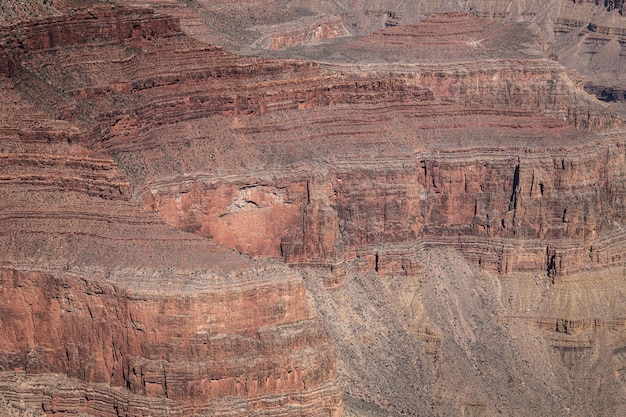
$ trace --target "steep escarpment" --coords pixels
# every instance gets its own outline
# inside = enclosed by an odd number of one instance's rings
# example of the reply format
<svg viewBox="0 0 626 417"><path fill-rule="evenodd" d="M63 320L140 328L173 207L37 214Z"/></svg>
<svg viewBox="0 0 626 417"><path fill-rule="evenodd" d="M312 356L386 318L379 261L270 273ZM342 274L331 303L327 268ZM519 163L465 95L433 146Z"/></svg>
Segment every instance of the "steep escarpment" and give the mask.
<svg viewBox="0 0 626 417"><path fill-rule="evenodd" d="M553 275L584 268L590 265L604 266L622 263L620 241L624 199L623 143L610 136L591 136L591 143L568 149L558 148L547 151L528 142L507 156L496 148L458 150L453 152L435 149L411 157L396 150L390 161L369 164L341 161L328 171L312 176L302 172L262 174L255 176L233 178L229 184L213 174L187 176L179 183L166 182L153 184L144 198L145 203L172 224L204 235L253 255L281 256L291 262L333 264L349 261L359 268L406 273L411 270L411 253L419 250L420 245L449 245L457 248L479 265L504 273L520 270L543 270ZM499 127L499 133L519 134L521 127ZM449 128L448 135L461 135L460 129ZM304 145L313 152L319 141ZM379 142L379 151L392 151Z"/></svg>
<svg viewBox="0 0 626 417"><path fill-rule="evenodd" d="M511 49L510 58L496 61L487 58L520 32L532 46L532 34L522 26L492 24L484 29L480 20L465 14L453 14L428 20L411 28L395 28L341 47L342 56L365 60L363 53L389 40L378 61L362 66L359 72L338 59L321 67L295 62L278 76L268 70L276 61L255 62L255 74L265 73L262 83L247 70L247 60L238 61L222 51L199 51L213 59L214 53L243 66L243 70L220 73L220 85L246 84L245 96L228 91L231 100L220 99L222 90L204 107L194 96L201 85L203 94L211 94L212 75L193 83L180 76L178 90L190 95L184 99L171 99L158 108L160 127L152 124L153 105L132 117L123 116L100 142L90 144L110 151L145 188L140 193L144 206L177 227L194 232L251 255L283 258L295 264L327 265L342 272L349 263L358 269L411 271L411 254L421 245L453 245L482 267L504 272L540 269L555 275L567 269L576 270L592 262L600 266L622 262L614 243L619 240L623 202L622 143L619 134L584 133L571 127L603 130L620 124L618 117L581 91L559 65L542 57L541 53ZM431 42L452 50L439 65L421 63L434 60ZM392 64L390 56L405 48L417 52L405 65ZM458 31L442 38L434 35L447 19L457 23ZM141 94L151 97L169 92L169 86L156 83ZM469 43L470 35L486 38L492 30L498 42ZM80 99L108 108L110 98ZM185 147L175 146L168 138L186 137ZM143 97L128 93L128 106ZM242 143L251 148L244 156L238 150ZM44 62L39 54L28 62ZM289 77L302 77L297 86Z"/></svg>
<svg viewBox="0 0 626 417"><path fill-rule="evenodd" d="M396 27L338 47L323 47L335 60L318 65L302 61L245 59L188 39L180 31L151 43L142 36L140 51L130 43L108 43L98 47L72 44L60 51L36 50L24 55L15 76L19 91L47 110L55 104L58 113L90 132L84 145L114 156L128 172L145 206L179 228L196 232L251 255L281 257L297 264L329 265L342 271L345 260L383 270L389 252L397 267L410 270L410 258L415 244L452 244L459 249L471 245L468 256L481 265L503 272L539 268L557 275L566 256L579 246L568 265L574 271L590 260L603 265L621 261L610 250L620 231L610 225L620 221L622 202L621 146L599 135L576 132L561 119L579 129L609 129L621 123L614 113L585 94L558 64L545 58L528 26L496 23L457 13L432 18L411 27ZM544 155L531 149L548 145L555 134L567 142ZM356 154L375 155L374 165L350 162ZM510 239L528 238L524 251L513 250ZM403 64L393 63L392 57L406 50L413 52ZM492 157L498 150L493 141L511 149L508 157ZM569 152L591 155L571 163L564 161ZM572 196L586 203L566 210ZM238 151L242 142L253 147L245 156ZM458 149L450 154L439 150L443 143ZM380 51L366 64L364 51ZM35 94L45 88L54 102ZM457 30L440 36L450 22ZM604 151L609 155L604 163L595 162ZM434 44L447 53L434 54ZM360 60L365 67L345 65ZM384 184L398 172L391 187ZM320 171L315 163L331 164ZM523 148L530 161L517 154ZM508 259L512 250L520 259ZM155 65L157 56L166 64Z"/></svg>
<svg viewBox="0 0 626 417"><path fill-rule="evenodd" d="M350 412L407 415L623 415L624 311L622 296L625 136L616 113L584 92L582 81L555 61L535 24L496 21L497 13L446 13L408 25L437 9L457 8L450 2L366 2L290 2L279 15L263 2L199 2L186 23L150 10L110 6L71 11L57 6L31 26L25 20L3 25L2 113L0 117L1 269L0 409L57 415L84 413L97 416L179 415L341 415L343 393L334 370L345 383ZM212 24L202 39L225 39L245 57L190 37L185 32L196 18ZM184 17L183 5L151 3ZM515 12L511 2L500 2L505 17ZM545 2L528 2L531 12L547 8ZM226 18L233 10L243 12L237 21ZM347 35L374 33L358 39Z"/></svg>
<svg viewBox="0 0 626 417"><path fill-rule="evenodd" d="M23 80L30 76L22 58L32 50L58 51L79 43L106 48L105 44L146 41L159 33L168 38L173 19L124 8L91 9L75 16L54 17L32 26L22 22L6 31L4 39L18 39L21 46L5 44L2 52L12 58L10 70L0 77L0 408L9 415L44 415L141 416L141 415L341 415L342 393L335 380L335 352L306 292L302 277L285 266L253 260L201 238L169 227L156 215L142 211L132 199L132 186L111 156L97 153L79 143L89 143L90 131L61 106L72 102L72 95L62 88L49 98L28 90ZM55 110L46 100L66 97ZM126 29L152 28L131 35ZM67 120L57 118L64 110ZM74 38L74 32L88 38Z"/></svg>
<svg viewBox="0 0 626 417"><path fill-rule="evenodd" d="M423 27L393 29L353 43L319 48L334 57L315 65L291 67L303 78L296 89L289 84L290 69L271 81L272 91L253 110L203 113L142 131L128 130L136 142L123 142L123 129L104 141L116 144L108 149L129 172L144 207L173 225L258 257L282 258L305 271L338 349L349 395L403 415L460 415L510 413L537 415L548 410L562 416L575 409L584 415L594 409L607 416L623 411L619 397L622 381L612 377L620 367L621 307L607 309L601 317L592 309L579 314L570 309L572 289L566 281L573 272L590 270L589 281L597 280L604 268L622 267L623 159L623 132L611 130L621 123L610 110L588 97L558 64L545 58L526 26L493 27L482 33L467 15L452 15L425 22ZM405 49L426 61L435 56L433 45L419 45L417 38L435 44L434 27L448 18L476 31L453 33L436 47L452 51L430 67L414 57L398 65L391 58ZM514 49L500 62L493 60L494 50L506 50L510 33L527 35L526 50ZM391 40L376 59L365 60L365 50L376 50L377 37ZM597 406L574 389L582 384L601 401ZM464 33L486 37L490 29L497 33L497 42L478 42ZM274 104L272 100L292 93L300 105ZM528 299L515 283L517 279L534 290ZM354 90L367 79L378 82L371 90ZM527 300L542 299L541 309L530 305ZM439 251L463 253L465 261ZM252 76L246 88L253 91L258 82ZM182 147L166 138L186 138ZM536 409L519 399L535 398ZM455 288L461 270L466 283ZM450 381L473 381L463 387ZM170 106L172 115L185 107ZM347 79L349 87L333 88Z"/></svg>
<svg viewBox="0 0 626 417"><path fill-rule="evenodd" d="M39 375L60 374L81 381L84 386L75 393L74 412L81 411L96 415L116 415L117 397L126 398L126 415L139 415L143 412L180 415L229 415L228 397L237 409L248 412L260 408L267 399L285 397L284 413L291 406L308 415L337 408L341 398L328 383L334 376L332 366L334 358L323 329L306 300L304 284L299 277L263 283L259 275L249 277L249 282L211 290L211 276L195 276L187 291L175 287L185 277L172 274L156 282L154 277L148 278L143 286L160 287L158 291L145 289L137 291L106 280L97 281L42 273L25 273L5 268L2 273L3 303L3 345L1 361L5 370L23 372L36 381ZM66 405L57 404L63 399L48 398L35 391L29 401L40 401L43 409L50 414L62 413ZM103 398L85 403L77 399L94 383L99 385ZM125 270L107 279L128 279L134 271ZM266 271L276 276L279 271Z"/></svg>
<svg viewBox="0 0 626 417"><path fill-rule="evenodd" d="M244 59L187 38L180 32L151 43L142 41L140 51L130 42L104 45L98 48L78 45L59 51L33 51L22 58L16 77L21 92L43 107L63 117L82 120L93 133L87 146L94 148L111 146L126 135L146 133L155 127L219 115L259 115L275 111L368 102L398 103L451 102L470 108L512 109L542 113L550 117L564 118L579 128L608 128L619 124L614 113L590 99L559 65L544 58L527 27L512 25L493 25L481 30L482 21L465 14L452 14L406 29L397 28L336 48L325 47L316 53L305 53L303 58L322 53L338 56L321 67L309 62ZM437 43L431 44L442 34L432 30L450 23L460 28L441 44L448 53L435 60ZM501 58L495 58L497 52L518 41L520 35L526 41ZM403 51L409 52L407 61L397 62L392 59ZM377 51L370 63L365 62L364 50ZM345 62L363 62L364 67L349 65ZM389 41L390 48L373 47ZM123 153L124 145L109 152ZM498 41L484 40L488 33ZM44 97L37 93L43 89L47 93Z"/></svg>
<svg viewBox="0 0 626 417"><path fill-rule="evenodd" d="M130 43L107 43L98 48L88 45L71 45L61 50L36 50L22 56L15 78L20 92L48 110L55 104L58 114L77 122L90 133L84 145L114 156L128 172L145 207L176 227L200 234L251 255L283 258L295 264L327 265L343 273L345 261L364 269L409 271L416 245L454 245L479 265L502 272L540 268L554 275L592 263L607 265L621 262L619 242L623 198L621 138L577 132L561 120L579 129L608 129L621 123L614 113L585 94L557 63L544 58L532 31L525 25L501 24L458 13L434 17L414 26L393 28L341 46L322 47L334 60L318 65L302 61L245 59L188 39L179 31L151 43L142 36L140 51ZM357 154L373 159L372 164L351 162ZM393 56L409 51L405 63L393 63ZM47 88L55 103L35 93ZM238 151L242 142L252 147L246 156ZM555 135L564 141L562 147L549 145ZM366 63L365 51L376 52ZM441 31L451 23L457 31ZM513 241L524 237L523 249ZM453 146L443 153L441 144Z"/></svg>

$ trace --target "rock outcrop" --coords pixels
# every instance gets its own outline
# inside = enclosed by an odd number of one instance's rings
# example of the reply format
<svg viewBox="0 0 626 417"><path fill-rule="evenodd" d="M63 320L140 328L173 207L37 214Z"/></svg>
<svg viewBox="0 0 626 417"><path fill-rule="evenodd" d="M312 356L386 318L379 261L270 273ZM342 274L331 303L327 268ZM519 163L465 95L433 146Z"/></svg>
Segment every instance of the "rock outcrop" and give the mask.
<svg viewBox="0 0 626 417"><path fill-rule="evenodd" d="M545 274L524 273L503 277L486 273L467 262L459 252L438 248L417 252L415 274L404 277L391 277L373 273L350 274L340 288L329 291L322 285L326 272L309 270L307 280L316 299L319 313L325 320L338 346L338 356L343 359L338 370L348 380L346 402L349 416L393 415L397 416L443 415L449 416L498 415L536 416L546 414L564 416L575 414L611 416L624 414L626 406L620 393L622 389L624 329L617 317L624 317L622 268L572 276L570 280L552 285Z"/></svg>
<svg viewBox="0 0 626 417"><path fill-rule="evenodd" d="M480 20L466 14L454 14L428 20L411 28L394 28L340 47L342 57L320 66L295 62L281 68L281 75L268 82L275 61L256 61L249 74L234 70L220 72L220 88L228 86L228 96L218 88L213 100L196 98L196 90L209 95L214 82L210 78L179 77L179 91L187 91L188 98L165 100L166 104L130 110L90 146L116 154L130 173L141 172L144 190L137 188L145 207L178 228L195 232L250 255L280 258L299 265L326 265L343 272L346 260L358 270L411 271L411 255L421 245L453 245L482 267L503 272L541 269L553 275L582 268L590 262L603 266L621 262L618 244L623 203L622 144L619 134L586 133L579 130L604 130L620 125L615 114L586 95L558 64L543 57L539 49L529 52L504 47L514 34L524 35L529 46L533 35L522 26L494 24L483 27ZM344 60L365 61L364 51L374 51L386 41L389 45L359 70L344 64ZM247 62L217 50L201 51L212 58L217 55L247 69ZM168 86L150 80L144 94L162 97ZM447 17L459 30L442 38L435 35ZM452 49L437 66L431 45L436 39L440 47ZM405 64L392 63L392 57L404 48L416 53ZM487 38L491 29L498 42L476 46L467 39L475 37ZM510 57L495 61L489 58L494 48L509 51ZM90 109L109 108L109 97L90 102ZM174 148L165 141L185 136L187 148ZM255 146L246 156L238 154L237 141ZM173 156L184 165L166 167L160 162ZM234 93L234 82L247 86L245 93ZM153 128L158 107L160 128ZM218 70L209 68L198 70L208 75ZM89 100L82 89L77 101ZM40 55L30 62L42 62ZM263 73L263 82L254 81ZM300 77L299 85L290 80Z"/></svg>
<svg viewBox="0 0 626 417"><path fill-rule="evenodd" d="M11 76L23 54L33 51L47 50L70 45L77 45L90 43L117 42L126 39L149 39L158 33L159 37L165 37L180 32L180 26L177 19L163 15L155 15L150 9L121 9L112 7L108 9L100 8L96 11L88 9L57 17L43 17L38 19L22 21L4 26L0 47L3 51L2 67L0 67L0 74Z"/></svg>
<svg viewBox="0 0 626 417"><path fill-rule="evenodd" d="M180 289L184 277L173 273L158 280L153 277L145 278L141 289L127 288L138 271L125 270L105 279L64 277L57 273L27 272L4 268L2 272L3 314L1 361L5 378L19 378L35 385L40 378L63 379L66 374L78 387L77 392L65 388L66 393L56 392L51 386L22 399L31 403L39 402L44 411L53 416L69 410L101 416L118 415L230 415L237 410L242 413L268 412L266 403L279 402L283 406L273 412L286 413L292 408L302 415L318 415L323 411L338 414L342 396L333 385L334 371L334 355L324 330L307 300L302 279L292 273L281 282L277 282L278 270L263 271L273 279L264 282L258 271L240 271L241 275L250 274L247 282L214 288L215 276L194 276ZM123 284L109 280L128 280ZM18 397L21 391L9 395Z"/></svg>
<svg viewBox="0 0 626 417"><path fill-rule="evenodd" d="M0 208L0 292L0 410L15 413L110 416L171 415L340 416L343 394L335 369L341 374L351 407L410 415L516 415L623 415L624 317L619 275L624 266L625 135L617 113L582 90L584 82L556 61L546 33L554 29L565 39L570 28L604 31L574 19L601 6L561 1L563 20L550 29L545 2L366 2L291 2L280 14L263 2L193 2L194 12L177 3L156 0L147 2L180 18L141 7L102 5L73 9L60 0L39 9L40 17L26 19L21 7L10 8L18 20L3 19L0 38ZM304 286L311 290L327 333ZM203 41L222 39L226 49ZM602 294L616 293L603 308Z"/></svg>
<svg viewBox="0 0 626 417"><path fill-rule="evenodd" d="M62 104L75 102L79 93L61 89L46 97L51 85L45 80L29 84L32 73L26 62L34 51L55 55L78 45L94 49L149 42L174 36L183 37L175 19L140 10L109 6L5 27L2 50L9 63L0 77L0 188L1 198L0 271L0 349L1 409L10 415L78 415L102 416L291 415L342 415L342 393L335 379L335 351L309 297L301 276L285 266L251 259L194 235L175 230L132 200L132 187L126 174L110 156L85 148L92 135L88 125ZM122 87L114 86L100 95L114 94ZM85 90L91 87L85 74ZM62 97L55 108L54 97ZM36 85L47 87L37 92Z"/></svg>

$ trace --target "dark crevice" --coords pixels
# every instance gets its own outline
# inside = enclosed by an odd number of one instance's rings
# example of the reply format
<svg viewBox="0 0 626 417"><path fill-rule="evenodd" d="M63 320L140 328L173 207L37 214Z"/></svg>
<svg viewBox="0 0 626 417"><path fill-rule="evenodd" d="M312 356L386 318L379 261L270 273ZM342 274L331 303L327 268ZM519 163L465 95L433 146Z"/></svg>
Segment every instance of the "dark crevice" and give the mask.
<svg viewBox="0 0 626 417"><path fill-rule="evenodd" d="M377 251L375 254L375 270L378 274L379 270L379 255Z"/></svg>
<svg viewBox="0 0 626 417"><path fill-rule="evenodd" d="M510 202L509 209L510 210L516 209L518 204L518 196L520 189L520 164L518 160L518 164L515 167L513 179L512 189L512 193L510 198Z"/></svg>

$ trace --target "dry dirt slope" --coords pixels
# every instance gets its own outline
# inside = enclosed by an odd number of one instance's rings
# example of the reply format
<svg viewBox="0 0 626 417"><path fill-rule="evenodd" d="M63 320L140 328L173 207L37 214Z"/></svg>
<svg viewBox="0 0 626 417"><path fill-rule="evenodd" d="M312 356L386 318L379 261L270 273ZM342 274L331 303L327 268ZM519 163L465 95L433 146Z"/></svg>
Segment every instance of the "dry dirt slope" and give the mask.
<svg viewBox="0 0 626 417"><path fill-rule="evenodd" d="M570 283L552 287L544 275L530 274L504 279L486 273L468 264L459 253L447 250L433 250L421 254L423 269L414 277L382 277L371 274L356 275L347 279L343 287L330 292L319 285L320 278L312 271L307 274L307 282L313 293L319 310L336 342L340 359L340 372L344 375L348 395L346 405L349 415L364 416L410 415L415 416L538 416L616 416L626 412L622 394L624 389L617 375L624 328L588 330L574 335L549 327L539 328L538 319L544 314L554 314L559 305L554 299L567 292L579 297L579 306L601 306L604 301ZM619 279L596 286L596 291L615 292L623 310L623 274L618 270ZM353 396L383 407L378 409L355 400ZM616 313L605 311L607 320Z"/></svg>

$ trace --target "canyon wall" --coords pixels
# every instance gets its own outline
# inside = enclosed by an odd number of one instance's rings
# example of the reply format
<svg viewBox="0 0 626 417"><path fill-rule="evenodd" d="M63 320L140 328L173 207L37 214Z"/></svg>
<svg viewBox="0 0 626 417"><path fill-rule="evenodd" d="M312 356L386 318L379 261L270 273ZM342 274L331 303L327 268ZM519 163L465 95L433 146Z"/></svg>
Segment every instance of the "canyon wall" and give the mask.
<svg viewBox="0 0 626 417"><path fill-rule="evenodd" d="M594 264L599 267L621 264L621 242L624 202L624 143L598 139L595 143L575 150L554 150L552 155L545 156L545 150L507 156L495 151L437 152L378 167L338 168L325 175L299 179L284 178L270 183L239 181L229 184L214 178L198 179L181 185L157 186L146 198L146 204L174 226L193 231L254 256L284 257L288 262L332 265L348 261L360 270L393 271L406 274L411 272L411 254L423 246L452 245L481 267L503 273L538 270L557 275L582 269Z"/></svg>
<svg viewBox="0 0 626 417"><path fill-rule="evenodd" d="M624 258L624 130L616 112L584 92L582 80L555 61L537 24L485 19L480 11L446 13L414 22L438 8L459 9L451 2L401 3L405 14L383 2L369 2L367 12L333 14L337 7L357 7L355 2L294 3L279 15L259 2L195 4L199 19L211 19L227 41L226 49L187 36L179 19L142 8L92 4L90 9L63 8L29 22L2 22L0 66L0 206L2 210L0 281L0 410L105 416L178 415L341 416L344 388L352 405L362 400L383 413L473 416L567 414L622 414L624 309L619 295ZM153 1L155 7L182 13L183 6ZM229 20L219 14L248 8L253 11ZM616 293L609 306L602 307L601 294ZM239 56L227 50L243 39ZM549 6L527 1L535 11ZM347 35L373 33L357 39Z"/></svg>
<svg viewBox="0 0 626 417"><path fill-rule="evenodd" d="M84 10L73 13L71 17L66 15L40 18L7 25L3 28L0 47L3 51L2 65L0 69L0 75L12 75L19 60L23 54L31 51L51 49L64 46L100 42L117 42L123 39L149 39L157 34L164 37L181 31L178 20L172 17L163 15L155 15L151 9L122 9L112 8L98 8L96 16L92 10Z"/></svg>
<svg viewBox="0 0 626 417"><path fill-rule="evenodd" d="M53 55L77 45L107 49L107 45L156 41L155 37L183 36L175 19L142 10L108 6L4 28L2 53L10 58L0 79L0 187L1 200L0 321L0 409L8 415L56 415L125 416L164 415L189 416L266 415L339 416L342 412L342 392L335 378L335 351L298 273L286 267L242 256L197 236L175 230L134 202L128 176L110 156L87 149L92 126L71 117L75 94L62 89L45 96L50 87L45 78L38 81L47 88L28 90L26 80L32 76L26 56L36 50ZM99 94L115 94L119 86ZM57 118L63 111L68 120Z"/></svg>
<svg viewBox="0 0 626 417"><path fill-rule="evenodd" d="M391 44L372 57L373 63L349 67L340 60L319 66L297 62L281 67L280 77L274 75L275 61L248 63L218 50L200 51L214 66L220 56L231 61L232 70L198 69L205 77L177 77L178 92L185 92L185 99L172 98L127 112L107 131L88 145L115 154L131 175L141 172L144 185L136 188L147 210L156 212L170 224L254 256L281 258L299 265L326 265L343 274L346 261L358 270L411 272L412 254L423 246L452 245L482 267L503 273L539 269L555 275L594 263L599 267L621 262L618 245L623 204L623 144L619 134L584 133L579 130L605 130L619 126L621 122L609 109L589 98L558 64L543 57L540 50L510 50L511 59L489 60L490 48L503 48L515 33L532 38L524 25L481 25L481 20L463 13L432 18L410 28L394 28L342 46L343 59L361 59L362 51L377 51L377 45ZM89 102L91 112L108 110L111 101L82 90L73 97ZM387 55L408 47L419 61L393 65ZM168 83L151 79L141 91L148 97L169 92ZM478 49L463 36L487 36L490 30L497 34L499 42L486 42ZM436 58L430 45L436 38L456 53ZM448 18L459 30L440 39L434 31ZM252 148L247 155L238 155L236 142L241 138ZM186 137L186 149L163 144L181 136ZM354 152L375 160L370 164L354 161ZM236 82L247 85L245 95L232 92ZM184 163L166 167L160 162L170 157ZM309 168L313 157L326 164L323 169ZM114 80L127 70L112 63ZM45 57L33 55L29 62L42 63ZM261 77L275 76L274 81L255 81ZM443 59L439 65L418 62ZM54 68L46 74L54 80ZM552 145L556 137L562 145Z"/></svg>
<svg viewBox="0 0 626 417"><path fill-rule="evenodd" d="M2 272L3 313L2 336L4 341L0 359L4 378L15 378L14 373L23 373L22 379L37 381L41 375L51 379L51 374L67 376L79 387L76 391L67 388L66 394L46 395L35 391L27 401L34 404L40 402L42 409L50 415L61 415L70 410L100 416L135 416L151 413L155 415L231 415L235 409L253 416L256 410L263 410L270 398L283 404L281 414L292 408L302 415L318 415L323 410L335 410L341 402L340 393L329 383L334 377L334 353L328 346L327 336L306 298L303 281L297 275L280 282L255 282L213 290L198 286L195 292L186 293L145 291L139 292L105 282L33 272L22 272L4 268Z"/></svg>

